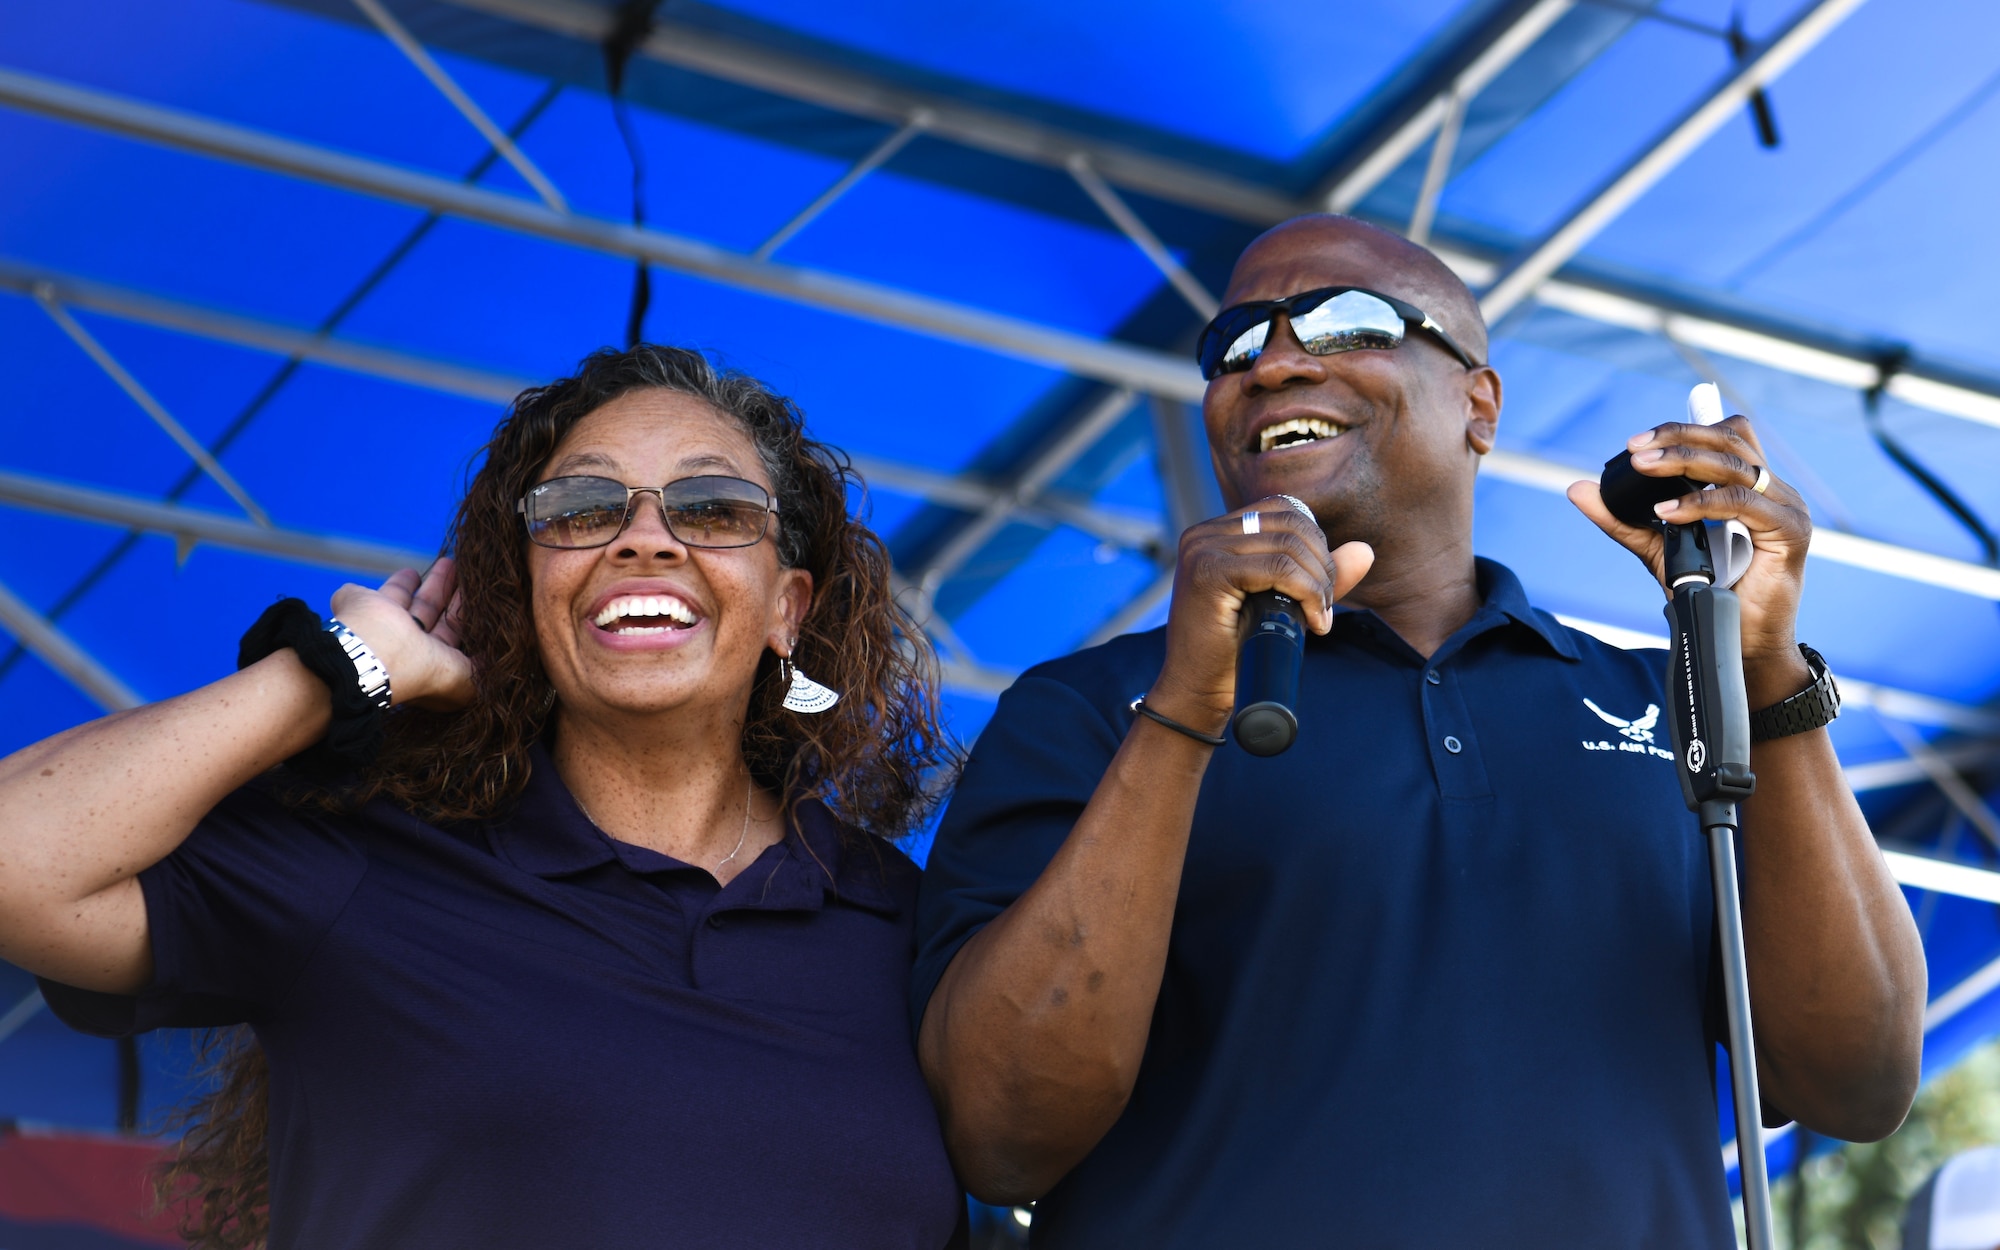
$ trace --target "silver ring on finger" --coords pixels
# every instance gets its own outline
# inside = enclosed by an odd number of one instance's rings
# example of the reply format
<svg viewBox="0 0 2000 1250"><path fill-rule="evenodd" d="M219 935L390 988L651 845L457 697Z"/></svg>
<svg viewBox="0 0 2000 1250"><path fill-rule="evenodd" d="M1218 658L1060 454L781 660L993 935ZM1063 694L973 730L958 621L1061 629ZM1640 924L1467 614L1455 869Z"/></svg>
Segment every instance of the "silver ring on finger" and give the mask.
<svg viewBox="0 0 2000 1250"><path fill-rule="evenodd" d="M1261 532L1260 514L1253 511L1241 515L1242 532L1247 535L1253 535Z"/></svg>
<svg viewBox="0 0 2000 1250"><path fill-rule="evenodd" d="M1753 466L1756 475L1752 490L1760 495L1765 495L1772 479L1769 469L1760 464Z"/></svg>

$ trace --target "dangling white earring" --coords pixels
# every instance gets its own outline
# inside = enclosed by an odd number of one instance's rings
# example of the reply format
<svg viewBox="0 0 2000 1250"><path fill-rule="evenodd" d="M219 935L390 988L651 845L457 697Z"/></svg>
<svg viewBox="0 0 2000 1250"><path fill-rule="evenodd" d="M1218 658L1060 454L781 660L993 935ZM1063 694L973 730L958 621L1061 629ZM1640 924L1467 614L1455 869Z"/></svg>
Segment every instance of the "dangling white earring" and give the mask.
<svg viewBox="0 0 2000 1250"><path fill-rule="evenodd" d="M787 684L782 706L791 711L804 714L817 714L831 709L841 697L839 693L807 677L793 664L788 656L780 656L781 677Z"/></svg>

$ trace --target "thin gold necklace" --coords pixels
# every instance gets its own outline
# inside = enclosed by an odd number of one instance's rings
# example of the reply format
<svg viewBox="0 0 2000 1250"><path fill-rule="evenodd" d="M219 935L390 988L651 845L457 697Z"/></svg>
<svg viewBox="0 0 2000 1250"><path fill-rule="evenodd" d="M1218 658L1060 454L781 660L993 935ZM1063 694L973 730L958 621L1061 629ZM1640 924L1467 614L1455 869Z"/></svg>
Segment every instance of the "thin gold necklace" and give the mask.
<svg viewBox="0 0 2000 1250"><path fill-rule="evenodd" d="M746 773L746 787L744 801L744 815L738 841L730 853L717 863L712 872L719 873L723 867L734 859L746 843L751 810L751 797L755 779ZM572 792L571 797L579 809L594 826L602 830L602 826L579 797Z"/></svg>
<svg viewBox="0 0 2000 1250"><path fill-rule="evenodd" d="M737 843L730 853L717 863L714 872L719 873L724 865L733 860L743 847L747 838L747 832L750 819L750 806L753 784L753 778L746 772L746 787L744 801L744 818Z"/></svg>

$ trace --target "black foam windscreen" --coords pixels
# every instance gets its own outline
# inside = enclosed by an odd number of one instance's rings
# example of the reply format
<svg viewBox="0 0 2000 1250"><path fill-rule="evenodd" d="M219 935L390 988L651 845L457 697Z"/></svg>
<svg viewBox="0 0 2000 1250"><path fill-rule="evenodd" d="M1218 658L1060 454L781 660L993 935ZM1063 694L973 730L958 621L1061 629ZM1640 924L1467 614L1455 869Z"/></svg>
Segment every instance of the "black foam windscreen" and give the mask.
<svg viewBox="0 0 2000 1250"><path fill-rule="evenodd" d="M1632 464L1630 451L1625 451L1607 461L1600 477L1600 492L1608 510L1620 521L1630 526L1644 526L1656 523L1659 519L1654 510L1656 504L1693 493L1700 487L1684 476L1666 478L1649 476L1639 472Z"/></svg>

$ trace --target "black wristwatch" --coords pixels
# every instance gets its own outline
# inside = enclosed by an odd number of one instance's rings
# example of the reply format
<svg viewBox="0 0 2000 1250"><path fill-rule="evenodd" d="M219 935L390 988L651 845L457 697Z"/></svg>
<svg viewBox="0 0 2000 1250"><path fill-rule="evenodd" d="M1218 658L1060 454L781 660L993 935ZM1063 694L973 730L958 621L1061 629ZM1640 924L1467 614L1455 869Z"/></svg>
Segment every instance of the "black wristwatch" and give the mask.
<svg viewBox="0 0 2000 1250"><path fill-rule="evenodd" d="M1756 743L1811 731L1829 723L1839 715L1840 697L1836 683L1823 657L1811 647L1799 643L1799 650L1814 677L1813 683L1804 690L1774 705L1752 712L1750 716L1751 741Z"/></svg>

